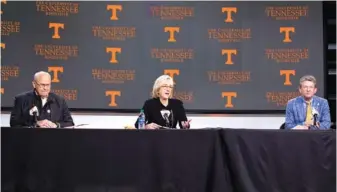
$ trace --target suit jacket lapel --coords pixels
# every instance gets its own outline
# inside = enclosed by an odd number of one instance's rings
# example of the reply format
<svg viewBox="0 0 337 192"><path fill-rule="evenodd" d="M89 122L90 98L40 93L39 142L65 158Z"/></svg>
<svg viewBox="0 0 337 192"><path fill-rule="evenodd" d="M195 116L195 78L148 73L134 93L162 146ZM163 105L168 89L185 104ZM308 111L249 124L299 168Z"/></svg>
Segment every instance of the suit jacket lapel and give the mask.
<svg viewBox="0 0 337 192"><path fill-rule="evenodd" d="M301 122L304 122L306 118L306 105L304 101L303 100L299 100L301 101L297 103L297 107L299 110L299 117Z"/></svg>
<svg viewBox="0 0 337 192"><path fill-rule="evenodd" d="M46 105L48 103L50 107L50 117L52 122L55 122L56 120L55 118L54 120L55 114L56 111L57 113L57 110L55 106L55 104L53 98L52 99L50 95L47 100L47 101Z"/></svg>
<svg viewBox="0 0 337 192"><path fill-rule="evenodd" d="M56 105L51 104L50 107L50 113L51 121L53 122L57 121L53 118L55 117L54 112L55 114L56 110L54 106Z"/></svg>

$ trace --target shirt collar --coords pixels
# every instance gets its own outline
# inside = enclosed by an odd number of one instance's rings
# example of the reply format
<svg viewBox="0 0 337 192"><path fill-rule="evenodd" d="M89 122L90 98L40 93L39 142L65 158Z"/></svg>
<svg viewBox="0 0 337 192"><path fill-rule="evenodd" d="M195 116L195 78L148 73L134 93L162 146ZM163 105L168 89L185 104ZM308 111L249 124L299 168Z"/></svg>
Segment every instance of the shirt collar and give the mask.
<svg viewBox="0 0 337 192"><path fill-rule="evenodd" d="M304 103L306 103L306 101L303 96L300 96L300 100ZM315 100L316 96L314 95L311 100L311 103L312 105Z"/></svg>
<svg viewBox="0 0 337 192"><path fill-rule="evenodd" d="M43 99L38 95L35 89L32 91L34 92L34 96L38 99L41 100L41 101L46 99L47 103L49 101L53 101L53 99L50 94L49 94L47 98Z"/></svg>

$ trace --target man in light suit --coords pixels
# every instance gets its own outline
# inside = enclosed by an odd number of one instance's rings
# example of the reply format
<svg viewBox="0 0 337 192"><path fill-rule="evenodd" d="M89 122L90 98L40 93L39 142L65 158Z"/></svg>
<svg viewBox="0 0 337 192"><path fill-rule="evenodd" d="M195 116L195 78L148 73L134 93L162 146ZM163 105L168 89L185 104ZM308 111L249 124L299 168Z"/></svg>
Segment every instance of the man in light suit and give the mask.
<svg viewBox="0 0 337 192"><path fill-rule="evenodd" d="M329 129L331 125L330 110L327 99L322 98L315 95L317 91L316 82L315 76L307 75L300 79L299 91L301 94L301 96L289 100L287 104L286 111L285 129Z"/></svg>

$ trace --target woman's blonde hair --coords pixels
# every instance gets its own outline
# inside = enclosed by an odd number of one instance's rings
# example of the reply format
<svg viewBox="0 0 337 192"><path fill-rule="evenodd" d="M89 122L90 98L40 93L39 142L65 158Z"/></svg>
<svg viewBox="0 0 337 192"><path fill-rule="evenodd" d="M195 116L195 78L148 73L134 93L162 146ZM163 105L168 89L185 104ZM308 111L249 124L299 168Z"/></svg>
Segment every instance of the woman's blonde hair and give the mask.
<svg viewBox="0 0 337 192"><path fill-rule="evenodd" d="M167 81L169 85L174 86L174 82L172 78L168 75L162 75L160 76L155 80L152 91L152 98L158 98L159 96L159 90ZM169 98L172 98L173 94L173 88L172 90Z"/></svg>

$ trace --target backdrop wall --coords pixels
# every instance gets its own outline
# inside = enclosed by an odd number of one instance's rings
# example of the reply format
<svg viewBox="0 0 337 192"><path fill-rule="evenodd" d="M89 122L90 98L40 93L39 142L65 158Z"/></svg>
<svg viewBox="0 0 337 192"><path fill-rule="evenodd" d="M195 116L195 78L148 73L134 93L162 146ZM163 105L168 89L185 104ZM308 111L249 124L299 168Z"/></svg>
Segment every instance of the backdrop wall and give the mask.
<svg viewBox="0 0 337 192"><path fill-rule="evenodd" d="M30 89L33 74L40 70L49 71L52 75L52 91L65 97L71 109L106 109L115 110L132 109L139 110L149 96L155 79L162 74L167 74L173 77L176 84L175 97L183 101L186 109L192 111L220 110L224 112L238 110L243 112L247 110L283 110L287 101L298 95L297 89L299 78L306 74L312 74L317 77L319 89L317 95L323 96L323 48L322 7L321 2L53 2L13 2L2 2L1 41L1 107L12 107L14 95Z"/></svg>

